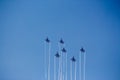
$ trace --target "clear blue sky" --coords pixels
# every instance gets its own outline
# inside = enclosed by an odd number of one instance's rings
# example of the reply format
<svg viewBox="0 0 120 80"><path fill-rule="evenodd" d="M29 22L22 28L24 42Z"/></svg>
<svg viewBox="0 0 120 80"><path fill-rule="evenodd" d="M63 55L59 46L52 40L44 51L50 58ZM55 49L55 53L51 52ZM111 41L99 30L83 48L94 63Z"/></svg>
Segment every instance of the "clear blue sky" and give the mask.
<svg viewBox="0 0 120 80"><path fill-rule="evenodd" d="M86 50L87 56L86 76L86 80L120 80L120 24L120 1L118 0L0 0L0 80L44 80L43 69L44 71L44 65L43 67L44 59L44 40L48 35L52 42L52 55L54 55L57 49L57 43L61 37L65 40L67 50L69 55L68 58L72 56L78 57L78 53L81 46L84 46ZM51 64L53 64L53 61L51 61Z"/></svg>

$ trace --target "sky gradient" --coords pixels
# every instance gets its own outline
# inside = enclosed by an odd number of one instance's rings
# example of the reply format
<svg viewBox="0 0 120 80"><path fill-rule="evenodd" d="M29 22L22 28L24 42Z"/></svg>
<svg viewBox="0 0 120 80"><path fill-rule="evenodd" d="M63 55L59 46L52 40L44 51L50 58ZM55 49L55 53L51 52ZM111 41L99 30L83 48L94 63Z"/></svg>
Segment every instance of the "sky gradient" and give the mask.
<svg viewBox="0 0 120 80"><path fill-rule="evenodd" d="M68 52L68 59L74 55L78 60L79 51L82 45L86 50L87 57L86 72L86 80L120 80L119 74L120 74L120 0L50 0L0 0L0 80L44 80L44 65L43 67L44 61L44 39L48 36L50 39L52 44L51 58L55 54L58 49L57 44L60 38L63 38L65 42L66 48ZM54 63L51 61L51 65ZM53 69L50 70L53 71Z"/></svg>

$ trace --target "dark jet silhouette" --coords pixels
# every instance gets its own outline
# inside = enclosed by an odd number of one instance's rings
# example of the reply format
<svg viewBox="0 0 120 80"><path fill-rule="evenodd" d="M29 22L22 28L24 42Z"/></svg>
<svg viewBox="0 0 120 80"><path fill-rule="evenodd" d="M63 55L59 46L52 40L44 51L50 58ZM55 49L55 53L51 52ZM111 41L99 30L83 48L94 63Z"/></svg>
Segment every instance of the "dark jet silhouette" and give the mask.
<svg viewBox="0 0 120 80"><path fill-rule="evenodd" d="M64 42L61 38L60 43L63 44L64 44Z"/></svg>
<svg viewBox="0 0 120 80"><path fill-rule="evenodd" d="M85 51L83 47L79 50L84 53Z"/></svg>
<svg viewBox="0 0 120 80"><path fill-rule="evenodd" d="M54 55L58 58L60 57L60 56L58 52Z"/></svg>
<svg viewBox="0 0 120 80"><path fill-rule="evenodd" d="M67 52L65 48L64 49L63 47L62 52L66 53Z"/></svg>
<svg viewBox="0 0 120 80"><path fill-rule="evenodd" d="M44 40L48 43L51 41L48 39L48 37Z"/></svg>
<svg viewBox="0 0 120 80"><path fill-rule="evenodd" d="M74 62L76 62L76 58L75 60L74 56L70 59Z"/></svg>

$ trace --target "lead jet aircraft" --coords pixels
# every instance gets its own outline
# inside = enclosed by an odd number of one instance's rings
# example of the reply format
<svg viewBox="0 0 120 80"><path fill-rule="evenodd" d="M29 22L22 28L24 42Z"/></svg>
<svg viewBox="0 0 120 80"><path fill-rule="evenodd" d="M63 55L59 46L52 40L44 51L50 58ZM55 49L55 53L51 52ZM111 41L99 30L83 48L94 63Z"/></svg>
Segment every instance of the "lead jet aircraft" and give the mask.
<svg viewBox="0 0 120 80"><path fill-rule="evenodd" d="M51 41L48 39L48 37L44 40L48 43Z"/></svg>
<svg viewBox="0 0 120 80"><path fill-rule="evenodd" d="M60 54L58 52L54 55L58 58L60 57Z"/></svg>
<svg viewBox="0 0 120 80"><path fill-rule="evenodd" d="M85 51L83 47L79 50L84 53Z"/></svg>

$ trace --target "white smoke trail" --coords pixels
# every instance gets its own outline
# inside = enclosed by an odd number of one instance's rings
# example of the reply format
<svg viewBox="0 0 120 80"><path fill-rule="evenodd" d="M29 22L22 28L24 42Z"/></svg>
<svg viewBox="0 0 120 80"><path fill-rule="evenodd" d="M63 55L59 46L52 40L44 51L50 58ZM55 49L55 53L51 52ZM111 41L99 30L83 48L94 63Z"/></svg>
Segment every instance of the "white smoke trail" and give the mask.
<svg viewBox="0 0 120 80"><path fill-rule="evenodd" d="M59 58L58 69L58 80L60 80L60 60Z"/></svg>
<svg viewBox="0 0 120 80"><path fill-rule="evenodd" d="M46 55L47 57L46 52L47 52L46 49L46 41L44 44L44 62L45 60L44 65L44 67L45 71L44 69L45 76L45 80L47 80L47 61L46 63L47 60Z"/></svg>
<svg viewBox="0 0 120 80"><path fill-rule="evenodd" d="M64 62L65 57L64 54L66 53L62 53L62 80L64 80L64 76L65 68L65 60Z"/></svg>
<svg viewBox="0 0 120 80"><path fill-rule="evenodd" d="M66 68L67 70L66 66L67 62L66 63L67 57L67 53L63 53L62 57L64 58L62 59L63 65L62 72L63 76L63 80L66 80Z"/></svg>
<svg viewBox="0 0 120 80"><path fill-rule="evenodd" d="M59 46L60 50L59 48L60 52L60 56L61 54L60 61L60 76L61 78L59 79L63 80L64 76L63 77L64 73L63 74L64 70L63 72L64 68L63 66L64 64L63 58L64 60L63 53L61 50L62 50L64 45L60 43L59 42Z"/></svg>
<svg viewBox="0 0 120 80"><path fill-rule="evenodd" d="M62 80L64 80L64 74L63 73L62 77L63 75Z"/></svg>
<svg viewBox="0 0 120 80"><path fill-rule="evenodd" d="M61 79L65 80L65 73L66 69L65 71L66 65L65 66L66 62L66 55L64 55L68 53L65 52L61 52L62 56L62 64L63 62L62 67L62 76L63 78ZM62 50L65 46L65 44L61 44L61 48Z"/></svg>
<svg viewBox="0 0 120 80"><path fill-rule="evenodd" d="M48 80L50 80L50 60L51 52L50 54L51 48L51 43L49 43L49 46L48 57L49 55L48 60Z"/></svg>
<svg viewBox="0 0 120 80"><path fill-rule="evenodd" d="M77 69L76 62L75 63L75 67L74 65L75 69L74 75L75 74L74 76L75 78L74 80L76 80L76 69Z"/></svg>
<svg viewBox="0 0 120 80"><path fill-rule="evenodd" d="M79 76L80 74L79 79L80 80L82 80L82 56L80 51L79 56Z"/></svg>
<svg viewBox="0 0 120 80"><path fill-rule="evenodd" d="M61 76L61 79L63 79L63 73L62 75L63 70L62 72L63 63L63 59L62 61L63 57L62 52L61 53L61 74L60 72Z"/></svg>
<svg viewBox="0 0 120 80"><path fill-rule="evenodd" d="M56 57L54 55L54 80L56 80Z"/></svg>
<svg viewBox="0 0 120 80"><path fill-rule="evenodd" d="M73 77L72 72L72 62L70 62L70 80L72 80L72 75Z"/></svg>
<svg viewBox="0 0 120 80"><path fill-rule="evenodd" d="M57 57L56 64L56 78L54 79L59 80L60 80L60 57Z"/></svg>
<svg viewBox="0 0 120 80"><path fill-rule="evenodd" d="M59 65L58 68L59 66L58 71L58 80L62 80L60 79L61 77L61 58L62 58L61 54L61 50L60 43L58 43L58 45L59 51L58 51L60 55L59 61Z"/></svg>
<svg viewBox="0 0 120 80"><path fill-rule="evenodd" d="M65 75L65 80L67 80L67 52L66 55L66 69L65 67L66 71L66 75L65 73L66 77Z"/></svg>
<svg viewBox="0 0 120 80"><path fill-rule="evenodd" d="M85 74L86 70L85 72L86 68L85 69L86 65L86 53L81 52L79 56L80 57L79 61L80 59L79 63L80 61L80 66L79 64L80 68L80 80L85 80L85 76L86 78Z"/></svg>
<svg viewBox="0 0 120 80"><path fill-rule="evenodd" d="M85 80L86 76L85 74L86 70L85 72L86 68L86 53L84 53L84 71L82 72L84 72L83 76L84 74L84 79L82 80Z"/></svg>
<svg viewBox="0 0 120 80"><path fill-rule="evenodd" d="M84 80L84 55L85 54L81 53L81 79Z"/></svg>

